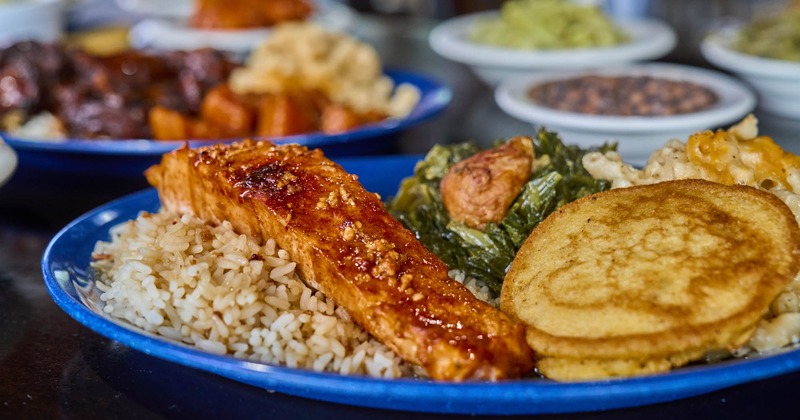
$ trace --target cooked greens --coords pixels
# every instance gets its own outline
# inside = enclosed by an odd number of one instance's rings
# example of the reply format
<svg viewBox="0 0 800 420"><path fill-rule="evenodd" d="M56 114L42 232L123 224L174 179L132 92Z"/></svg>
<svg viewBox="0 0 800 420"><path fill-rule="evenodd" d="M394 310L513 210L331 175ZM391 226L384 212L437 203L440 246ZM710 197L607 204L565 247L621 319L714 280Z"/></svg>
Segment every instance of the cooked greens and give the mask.
<svg viewBox="0 0 800 420"><path fill-rule="evenodd" d="M768 15L755 19L741 30L736 41L735 46L738 50L745 53L773 59L791 61L800 61L800 7L795 7L785 10L782 14Z"/></svg>
<svg viewBox="0 0 800 420"><path fill-rule="evenodd" d="M500 223L489 223L483 231L475 229L450 219L442 201L439 186L441 180L452 165L482 150L472 142L435 147L416 166L413 176L403 180L396 196L389 200L387 207L391 214L416 234L419 240L450 267L462 270L468 275L484 281L494 293L499 294L506 271L516 253L535 226L555 209L582 196L608 189L611 185L606 181L593 179L584 169L580 158L589 151L564 144L556 133L541 128L533 139L536 158L536 170L510 207L508 213ZM606 145L598 149L602 151L614 150L614 145Z"/></svg>

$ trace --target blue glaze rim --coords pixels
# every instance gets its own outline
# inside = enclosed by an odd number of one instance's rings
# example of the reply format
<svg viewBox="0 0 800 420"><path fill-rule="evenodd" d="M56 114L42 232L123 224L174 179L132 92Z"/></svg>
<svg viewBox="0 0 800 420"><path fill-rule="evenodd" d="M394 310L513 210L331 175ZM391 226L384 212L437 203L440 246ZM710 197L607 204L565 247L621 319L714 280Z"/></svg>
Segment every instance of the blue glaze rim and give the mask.
<svg viewBox="0 0 800 420"><path fill-rule="evenodd" d="M669 373L636 378L570 383L561 383L540 379L524 379L496 383L480 382L454 383L409 379L392 380L314 372L246 361L227 356L214 355L142 331L94 312L81 301L75 289L75 279L88 278L88 264L91 250L96 240L107 240L110 226L135 217L141 210L156 211L160 205L156 190L148 189L113 201L83 215L62 229L48 245L42 259L44 281L53 300L70 316L95 332L146 354L185 366L205 371L258 387L307 398L344 404L403 411L457 414L494 414L503 415L580 412L639 406L676 400L800 370L800 350L796 349L773 355L749 359L730 360L711 365L697 365L681 368ZM419 156L379 156L336 159L345 169L357 175L366 188L386 198L395 192L402 178L411 175ZM62 283L56 279L55 270L68 270L71 281Z"/></svg>
<svg viewBox="0 0 800 420"><path fill-rule="evenodd" d="M453 94L451 89L440 81L420 73L401 70L388 70L384 73L395 82L395 86L407 82L420 90L420 100L410 114L403 118L392 118L365 125L344 133L336 134L313 133L273 138L251 136L254 138L272 141L279 144L286 143L295 143L314 148L321 148L374 141L379 141L383 138L397 133L426 121L440 114L452 101ZM59 142L35 141L18 138L0 131L0 137L14 149L22 151L35 151L77 154L145 156L157 156L175 149L187 142L193 147L222 142L232 142L238 139L168 141L157 141L146 139L125 139L103 140L69 139Z"/></svg>

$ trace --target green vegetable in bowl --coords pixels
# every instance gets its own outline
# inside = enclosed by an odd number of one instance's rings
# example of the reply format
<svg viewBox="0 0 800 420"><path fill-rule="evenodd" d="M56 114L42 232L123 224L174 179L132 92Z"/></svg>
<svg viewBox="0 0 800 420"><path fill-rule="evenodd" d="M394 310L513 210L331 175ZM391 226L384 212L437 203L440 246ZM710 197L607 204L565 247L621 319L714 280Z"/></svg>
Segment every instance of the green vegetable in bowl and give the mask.
<svg viewBox="0 0 800 420"><path fill-rule="evenodd" d="M779 60L800 61L800 7L794 7L781 14L762 17L754 20L742 29L735 44L735 48L744 53Z"/></svg>
<svg viewBox="0 0 800 420"><path fill-rule="evenodd" d="M596 6L578 4L565 0L509 0L502 5L499 18L477 22L471 29L469 36L473 42L517 49L539 50L585 48L616 45L629 41L629 36L620 29Z"/></svg>
<svg viewBox="0 0 800 420"><path fill-rule="evenodd" d="M417 165L413 176L403 180L396 195L387 202L389 212L415 233L419 240L450 267L464 271L466 275L483 281L495 294L499 294L505 273L517 251L533 229L555 209L582 196L608 189L611 184L607 181L594 179L584 170L581 159L589 150L563 144L556 133L541 128L533 139L536 158L536 169L513 203L504 219L498 223L490 223L482 230L472 228L451 219L442 201L439 184L452 165L481 151L474 143L435 146ZM605 145L596 150L606 151L615 149L615 145Z"/></svg>

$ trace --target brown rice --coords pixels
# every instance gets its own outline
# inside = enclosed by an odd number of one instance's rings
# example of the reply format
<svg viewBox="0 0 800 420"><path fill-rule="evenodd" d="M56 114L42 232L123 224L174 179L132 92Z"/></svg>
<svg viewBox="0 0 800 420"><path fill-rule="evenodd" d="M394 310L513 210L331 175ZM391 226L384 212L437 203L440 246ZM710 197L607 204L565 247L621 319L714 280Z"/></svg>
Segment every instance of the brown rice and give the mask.
<svg viewBox="0 0 800 420"><path fill-rule="evenodd" d="M219 226L211 226L194 217L159 212L155 214L142 213L137 219L112 228L110 242L98 242L94 250L92 266L99 275L97 286L101 291L102 310L111 316L122 319L144 330L186 343L215 354L225 354L248 360L314 370L392 378L412 374L412 368L351 320L345 310L319 292L311 289L300 280L286 250L278 249L273 238L261 245L243 235L236 234L227 222Z"/></svg>

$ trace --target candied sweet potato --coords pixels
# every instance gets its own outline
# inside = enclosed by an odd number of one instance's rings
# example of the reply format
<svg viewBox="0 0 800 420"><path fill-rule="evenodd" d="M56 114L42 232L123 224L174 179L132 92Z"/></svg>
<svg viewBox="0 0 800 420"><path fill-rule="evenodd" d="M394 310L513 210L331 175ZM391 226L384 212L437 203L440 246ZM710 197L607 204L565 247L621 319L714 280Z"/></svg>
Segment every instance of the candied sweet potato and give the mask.
<svg viewBox="0 0 800 420"><path fill-rule="evenodd" d="M238 29L271 26L284 21L301 20L306 18L313 12L313 4L308 0L272 0L268 1L256 0L197 0L190 21L190 25L196 28L209 29Z"/></svg>
<svg viewBox="0 0 800 420"><path fill-rule="evenodd" d="M335 134L345 132L366 124L384 119L387 116L377 111L372 111L364 113L360 113L349 107L339 104L329 103L322 108L320 122L320 130L327 134Z"/></svg>
<svg viewBox="0 0 800 420"><path fill-rule="evenodd" d="M264 96L259 103L258 110L258 119L256 135L266 137L284 136L317 131L319 117L318 112L313 105L313 99L309 95L291 94L276 94Z"/></svg>
<svg viewBox="0 0 800 420"><path fill-rule="evenodd" d="M360 119L358 114L351 109L342 105L332 104L323 109L320 122L321 130L325 133L331 134L340 133L350 130L360 125Z"/></svg>
<svg viewBox="0 0 800 420"><path fill-rule="evenodd" d="M203 99L201 106L201 119L216 127L228 137L243 137L252 133L255 125L256 113L255 107L244 98L234 93L227 84L220 84L210 90Z"/></svg>
<svg viewBox="0 0 800 420"><path fill-rule="evenodd" d="M150 109L148 116L149 123L155 140L180 140L203 139L224 138L229 136L217 127L204 120L195 118L164 107L157 106Z"/></svg>
<svg viewBox="0 0 800 420"><path fill-rule="evenodd" d="M178 140L187 138L186 121L188 118L179 112L160 106L156 106L151 108L148 114L148 121L152 131L154 140Z"/></svg>

